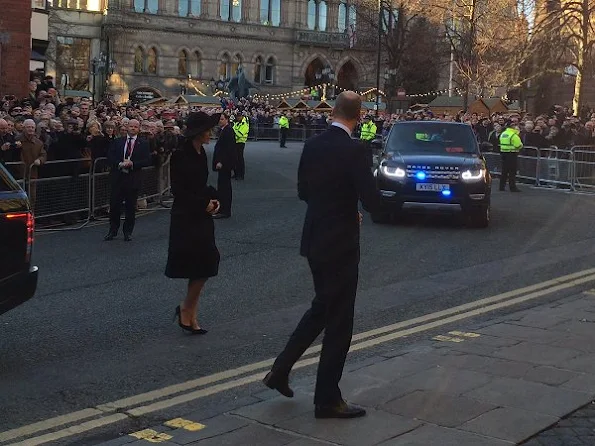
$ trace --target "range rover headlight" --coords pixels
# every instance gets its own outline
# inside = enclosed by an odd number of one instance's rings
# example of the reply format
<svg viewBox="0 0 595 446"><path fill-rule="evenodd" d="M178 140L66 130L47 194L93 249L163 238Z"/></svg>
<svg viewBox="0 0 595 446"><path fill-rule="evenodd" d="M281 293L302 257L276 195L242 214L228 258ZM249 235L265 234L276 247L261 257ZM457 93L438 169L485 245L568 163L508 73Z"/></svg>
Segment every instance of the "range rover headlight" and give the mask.
<svg viewBox="0 0 595 446"><path fill-rule="evenodd" d="M461 177L464 181L469 182L478 181L484 178L485 176L486 170L482 168L471 168L473 169L469 169L462 172Z"/></svg>
<svg viewBox="0 0 595 446"><path fill-rule="evenodd" d="M406 177L406 172L403 168L399 167L383 166L381 166L380 169L383 174L388 177L397 178L402 179Z"/></svg>

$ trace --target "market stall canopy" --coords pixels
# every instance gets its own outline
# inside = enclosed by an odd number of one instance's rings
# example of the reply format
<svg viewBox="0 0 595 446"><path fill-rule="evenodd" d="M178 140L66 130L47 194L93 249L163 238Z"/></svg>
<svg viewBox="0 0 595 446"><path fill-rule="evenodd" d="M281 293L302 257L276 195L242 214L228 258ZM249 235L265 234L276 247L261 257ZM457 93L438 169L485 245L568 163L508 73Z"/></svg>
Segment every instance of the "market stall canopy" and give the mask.
<svg viewBox="0 0 595 446"><path fill-rule="evenodd" d="M291 108L294 109L308 109L310 108L307 103L301 100L300 100Z"/></svg>
<svg viewBox="0 0 595 446"><path fill-rule="evenodd" d="M323 111L328 111L333 109L333 106L328 103L328 101L321 101L319 104L314 107L314 110Z"/></svg>
<svg viewBox="0 0 595 446"><path fill-rule="evenodd" d="M162 97L157 98L151 99L142 103L141 105L163 105L171 103L171 101L166 98Z"/></svg>
<svg viewBox="0 0 595 446"><path fill-rule="evenodd" d="M281 100L281 102L277 105L277 109L283 110L285 109L289 109L293 107L285 100Z"/></svg>
<svg viewBox="0 0 595 446"><path fill-rule="evenodd" d="M501 98L497 97L493 97L491 98L485 98L482 100L485 104L489 110L489 114L496 113L504 113L510 110L505 102Z"/></svg>
<svg viewBox="0 0 595 446"><path fill-rule="evenodd" d="M213 96L186 95L185 95L180 95L172 101L173 103L179 105L199 106L208 107L221 107L221 102L219 97Z"/></svg>

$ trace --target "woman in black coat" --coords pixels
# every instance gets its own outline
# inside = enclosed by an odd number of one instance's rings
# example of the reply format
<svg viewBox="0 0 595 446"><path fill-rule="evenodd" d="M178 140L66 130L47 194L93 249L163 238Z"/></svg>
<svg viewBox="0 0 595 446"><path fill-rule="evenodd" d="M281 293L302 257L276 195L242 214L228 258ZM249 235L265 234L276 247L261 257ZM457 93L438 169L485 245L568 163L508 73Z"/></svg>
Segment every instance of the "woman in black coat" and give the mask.
<svg viewBox="0 0 595 446"><path fill-rule="evenodd" d="M171 158L171 184L174 201L172 206L167 267L165 273L167 277L189 279L186 298L176 309L176 317L181 328L193 334L204 334L208 331L201 328L197 320L197 311L200 294L208 278L217 276L220 257L215 243L213 215L219 210L219 203L216 197L216 190L207 185L209 171L206 153L202 145L209 143L212 129L219 123L220 114L212 115L200 112L190 114L187 121L186 139L180 149L174 152Z"/></svg>

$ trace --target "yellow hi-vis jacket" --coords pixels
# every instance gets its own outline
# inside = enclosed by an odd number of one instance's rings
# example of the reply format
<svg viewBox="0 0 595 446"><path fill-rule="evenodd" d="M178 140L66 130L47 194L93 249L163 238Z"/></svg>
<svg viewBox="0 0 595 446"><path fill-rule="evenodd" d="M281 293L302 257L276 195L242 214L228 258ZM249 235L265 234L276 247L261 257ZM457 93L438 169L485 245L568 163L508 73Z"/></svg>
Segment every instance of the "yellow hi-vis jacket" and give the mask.
<svg viewBox="0 0 595 446"><path fill-rule="evenodd" d="M233 131L234 129L236 143L246 143L248 138L249 128L249 124L246 118L243 116L242 120L235 122L233 126Z"/></svg>
<svg viewBox="0 0 595 446"><path fill-rule="evenodd" d="M280 128L284 128L289 129L289 121L287 117L283 116L282 115L279 119L278 123Z"/></svg>
<svg viewBox="0 0 595 446"><path fill-rule="evenodd" d="M499 136L500 150L501 152L510 153L517 153L523 148L523 144L519 135L519 131L513 128L508 128Z"/></svg>
<svg viewBox="0 0 595 446"><path fill-rule="evenodd" d="M362 124L360 135L360 139L365 141L369 141L373 140L376 136L377 126L372 122L366 122Z"/></svg>

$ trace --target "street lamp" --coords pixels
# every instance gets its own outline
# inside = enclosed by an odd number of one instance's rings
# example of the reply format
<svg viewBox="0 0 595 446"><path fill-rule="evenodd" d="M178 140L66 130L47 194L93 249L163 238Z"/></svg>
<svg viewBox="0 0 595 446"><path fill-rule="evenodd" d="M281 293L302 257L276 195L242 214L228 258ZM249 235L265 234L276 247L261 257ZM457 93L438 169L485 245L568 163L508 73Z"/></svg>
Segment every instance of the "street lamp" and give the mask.
<svg viewBox="0 0 595 446"><path fill-rule="evenodd" d="M387 68L384 73L385 85L385 89L388 105L392 105L391 100L392 94L395 88L395 83L397 72L396 68L389 69ZM390 109L389 112L393 112Z"/></svg>
<svg viewBox="0 0 595 446"><path fill-rule="evenodd" d="M380 81L381 54L382 50L382 25L383 13L382 0L378 0L378 38L377 56L376 71L377 76L376 79L376 94L375 109L375 113L376 119L379 115Z"/></svg>
<svg viewBox="0 0 595 446"><path fill-rule="evenodd" d="M104 70L106 66L107 56L101 51L98 57L94 57L91 61L91 70L93 82L93 90L92 94L93 106L95 106L96 102L96 94L97 90L96 85L96 79L97 75Z"/></svg>

